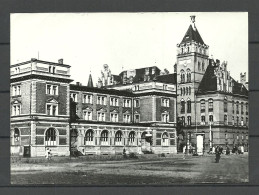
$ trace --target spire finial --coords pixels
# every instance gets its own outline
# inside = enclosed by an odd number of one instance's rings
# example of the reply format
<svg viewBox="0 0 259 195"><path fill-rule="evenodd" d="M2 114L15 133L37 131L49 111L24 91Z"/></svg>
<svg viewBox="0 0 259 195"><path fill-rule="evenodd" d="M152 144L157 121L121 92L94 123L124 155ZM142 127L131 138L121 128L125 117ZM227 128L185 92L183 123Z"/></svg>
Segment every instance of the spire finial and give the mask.
<svg viewBox="0 0 259 195"><path fill-rule="evenodd" d="M191 24L194 30L196 30L195 23L195 17L197 16L193 15L192 15L190 16L191 20Z"/></svg>

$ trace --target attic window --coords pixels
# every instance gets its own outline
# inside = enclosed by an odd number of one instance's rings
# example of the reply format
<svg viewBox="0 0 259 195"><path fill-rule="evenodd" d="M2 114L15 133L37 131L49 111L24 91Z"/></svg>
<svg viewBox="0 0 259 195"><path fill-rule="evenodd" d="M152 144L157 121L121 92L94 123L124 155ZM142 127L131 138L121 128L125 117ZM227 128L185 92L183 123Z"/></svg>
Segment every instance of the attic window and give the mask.
<svg viewBox="0 0 259 195"><path fill-rule="evenodd" d="M186 35L185 39L188 39L189 37L189 35Z"/></svg>

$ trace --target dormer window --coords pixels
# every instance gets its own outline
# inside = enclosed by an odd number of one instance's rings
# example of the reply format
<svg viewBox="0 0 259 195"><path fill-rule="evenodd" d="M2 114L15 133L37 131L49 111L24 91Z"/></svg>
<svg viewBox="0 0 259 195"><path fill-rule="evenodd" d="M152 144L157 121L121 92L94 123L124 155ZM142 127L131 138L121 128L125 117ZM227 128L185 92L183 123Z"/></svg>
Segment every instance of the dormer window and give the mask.
<svg viewBox="0 0 259 195"><path fill-rule="evenodd" d="M189 35L186 35L185 39L188 39L189 37Z"/></svg>

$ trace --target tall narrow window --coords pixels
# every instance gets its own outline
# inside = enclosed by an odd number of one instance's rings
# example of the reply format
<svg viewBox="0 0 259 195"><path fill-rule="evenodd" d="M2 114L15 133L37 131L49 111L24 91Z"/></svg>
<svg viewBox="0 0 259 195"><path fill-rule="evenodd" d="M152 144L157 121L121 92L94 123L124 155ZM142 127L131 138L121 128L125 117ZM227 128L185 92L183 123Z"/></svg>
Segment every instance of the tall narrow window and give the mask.
<svg viewBox="0 0 259 195"><path fill-rule="evenodd" d="M56 132L54 128L49 128L45 133L45 145L50 146L56 145L57 144L56 141Z"/></svg>
<svg viewBox="0 0 259 195"><path fill-rule="evenodd" d="M212 122L213 122L213 115L209 115L209 121Z"/></svg>
<svg viewBox="0 0 259 195"><path fill-rule="evenodd" d="M239 114L239 102L237 100L236 105L236 114Z"/></svg>
<svg viewBox="0 0 259 195"><path fill-rule="evenodd" d="M209 112L213 112L213 99L209 99Z"/></svg>
<svg viewBox="0 0 259 195"><path fill-rule="evenodd" d="M166 133L165 131L162 135L162 146L168 146L169 144L169 140L167 131Z"/></svg>
<svg viewBox="0 0 259 195"><path fill-rule="evenodd" d="M181 102L181 113L185 113L185 103L183 99Z"/></svg>
<svg viewBox="0 0 259 195"><path fill-rule="evenodd" d="M201 117L201 125L205 125L205 116L203 114Z"/></svg>
<svg viewBox="0 0 259 195"><path fill-rule="evenodd" d="M85 134L85 145L94 145L94 134L93 130L89 129L91 130L87 130L87 132Z"/></svg>
<svg viewBox="0 0 259 195"><path fill-rule="evenodd" d="M241 114L244 114L243 102L241 102Z"/></svg>
<svg viewBox="0 0 259 195"><path fill-rule="evenodd" d="M187 100L187 113L191 113L191 100Z"/></svg>
<svg viewBox="0 0 259 195"><path fill-rule="evenodd" d="M103 130L101 134L101 139L100 137L101 145L108 145L108 131L107 130Z"/></svg>
<svg viewBox="0 0 259 195"><path fill-rule="evenodd" d="M191 126L191 116L187 116L187 125L190 126Z"/></svg>
<svg viewBox="0 0 259 195"><path fill-rule="evenodd" d="M135 131L134 133L133 131L129 133L129 145L134 145L135 141Z"/></svg>
<svg viewBox="0 0 259 195"><path fill-rule="evenodd" d="M205 100L201 100L200 102L201 108L201 113L204 113L205 111Z"/></svg>
<svg viewBox="0 0 259 195"><path fill-rule="evenodd" d="M227 117L228 119L227 115L224 115L224 124L227 125L228 124L228 120Z"/></svg>
<svg viewBox="0 0 259 195"><path fill-rule="evenodd" d="M115 145L122 145L122 132L121 131L117 131L115 135Z"/></svg>
<svg viewBox="0 0 259 195"><path fill-rule="evenodd" d="M182 125L185 126L185 117L183 116L181 117Z"/></svg>

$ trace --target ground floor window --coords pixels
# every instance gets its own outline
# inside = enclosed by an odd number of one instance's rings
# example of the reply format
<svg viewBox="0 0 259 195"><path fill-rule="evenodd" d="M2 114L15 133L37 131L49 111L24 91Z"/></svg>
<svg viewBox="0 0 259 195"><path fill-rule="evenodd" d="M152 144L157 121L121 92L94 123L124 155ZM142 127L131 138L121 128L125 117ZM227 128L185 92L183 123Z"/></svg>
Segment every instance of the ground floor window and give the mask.
<svg viewBox="0 0 259 195"><path fill-rule="evenodd" d="M45 145L49 146L53 146L57 145L56 138L57 137L56 134L56 130L53 128L49 128L45 133Z"/></svg>
<svg viewBox="0 0 259 195"><path fill-rule="evenodd" d="M122 145L122 132L121 131L117 131L115 135L115 145Z"/></svg>
<svg viewBox="0 0 259 195"><path fill-rule="evenodd" d="M162 146L168 146L169 144L168 133L166 132L165 131L162 135Z"/></svg>
<svg viewBox="0 0 259 195"><path fill-rule="evenodd" d="M101 141L101 145L109 145L108 142L108 132L109 131L105 130L103 132L102 130L100 141Z"/></svg>
<svg viewBox="0 0 259 195"><path fill-rule="evenodd" d="M94 134L93 130L87 130L87 132L85 134L85 145L94 145Z"/></svg>
<svg viewBox="0 0 259 195"><path fill-rule="evenodd" d="M135 137L135 131L134 133L133 131L129 133L129 145L134 145Z"/></svg>

